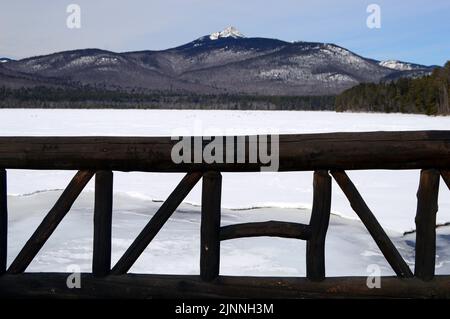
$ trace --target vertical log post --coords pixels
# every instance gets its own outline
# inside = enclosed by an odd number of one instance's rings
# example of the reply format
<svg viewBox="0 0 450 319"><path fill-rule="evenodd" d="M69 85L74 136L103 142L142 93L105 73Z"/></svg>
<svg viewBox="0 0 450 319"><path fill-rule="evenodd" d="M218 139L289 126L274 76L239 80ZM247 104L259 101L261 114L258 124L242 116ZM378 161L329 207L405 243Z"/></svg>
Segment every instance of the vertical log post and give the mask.
<svg viewBox="0 0 450 319"><path fill-rule="evenodd" d="M7 179L6 170L0 168L0 276L6 272L7 258L7 225L8 221L7 210Z"/></svg>
<svg viewBox="0 0 450 319"><path fill-rule="evenodd" d="M201 224L201 242L200 265L200 274L203 281L211 281L219 276L220 260L220 233L221 211L221 194L222 178L220 172L211 171L204 174L203 178L202 191Z"/></svg>
<svg viewBox="0 0 450 319"><path fill-rule="evenodd" d="M422 170L420 178L420 183L417 195L418 202L417 205L417 211L415 220L416 224L416 245L415 268L415 276L423 280L431 280L434 276L435 271L436 245L436 214L438 210L438 197L440 176L440 172L432 169Z"/></svg>
<svg viewBox="0 0 450 319"><path fill-rule="evenodd" d="M112 171L99 171L96 173L95 184L95 197L94 220L94 226L93 261L92 269L95 276L104 276L108 275L111 269L111 251L112 229L112 216L113 194L113 175Z"/></svg>
<svg viewBox="0 0 450 319"><path fill-rule="evenodd" d="M310 224L312 233L311 237L307 242L307 254L306 258L307 268L307 278L316 281L320 281L325 279L325 240L330 218L332 181L327 171L322 170L314 172L314 179L313 186L314 190L313 199L313 208L312 208Z"/></svg>

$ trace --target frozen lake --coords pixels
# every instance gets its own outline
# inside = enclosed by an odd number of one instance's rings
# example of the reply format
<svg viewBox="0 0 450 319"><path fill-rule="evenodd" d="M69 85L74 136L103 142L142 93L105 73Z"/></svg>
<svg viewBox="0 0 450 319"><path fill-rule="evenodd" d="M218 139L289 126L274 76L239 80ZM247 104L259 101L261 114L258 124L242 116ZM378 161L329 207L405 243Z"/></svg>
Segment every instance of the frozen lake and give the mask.
<svg viewBox="0 0 450 319"><path fill-rule="evenodd" d="M264 134L379 131L384 130L445 130L450 128L450 117L428 117L420 115L385 114L360 114L325 112L275 111L213 111L113 110L18 110L2 109L0 113L0 136L136 136L205 135ZM302 220L308 215L312 200L312 173L229 173L223 174L223 192L224 222L276 219L285 220ZM412 236L400 236L404 232L414 228L419 171L352 171L349 175L380 222L388 231L408 262L413 262ZM10 196L10 259L17 251L54 201L54 196L67 185L74 172L8 170L8 192ZM127 198L128 206L115 201L114 218L115 222L114 259L127 246L158 206L152 200L164 200L181 178L182 174L136 173L115 173L114 189L120 198ZM220 271L229 274L273 274L304 275L304 243L295 241L263 238L232 241L223 243L224 268ZM377 249L360 224L342 193L334 182L332 210L334 214L327 243L327 262L334 262L328 274L337 275L363 273L367 264L375 262L390 271L382 262ZM195 273L198 259L198 207L201 189L198 184L168 226L167 233L160 235L147 251L161 249L162 262L158 263L147 252L136 264L134 271L162 271ZM59 270L69 263L89 264L92 235L87 233L93 212L87 201L93 189L91 181L82 197L62 225L67 231L54 234L64 245L58 248L49 242L30 270L45 270L49 263L42 257L50 253L52 264ZM448 273L448 227L441 227L438 251L438 272ZM450 222L450 193L441 182L438 223ZM169 256L168 247L179 247L178 255ZM343 240L346 247L336 252L337 247ZM178 265L177 260L184 263L172 269L166 265ZM299 256L290 258L289 251L294 251ZM347 260L346 253L357 258ZM261 209L234 210L254 207ZM64 235L68 235L69 239L63 240ZM141 262L149 258L148 263Z"/></svg>

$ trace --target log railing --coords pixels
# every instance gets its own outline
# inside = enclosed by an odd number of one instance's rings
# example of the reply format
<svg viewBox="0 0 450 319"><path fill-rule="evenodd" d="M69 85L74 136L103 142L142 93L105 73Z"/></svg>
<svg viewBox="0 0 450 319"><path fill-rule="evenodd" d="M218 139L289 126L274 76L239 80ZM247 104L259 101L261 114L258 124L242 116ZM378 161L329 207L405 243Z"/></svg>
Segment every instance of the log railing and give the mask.
<svg viewBox="0 0 450 319"><path fill-rule="evenodd" d="M258 172L265 164L258 162L228 162L208 164L204 162L175 164L170 157L175 141L169 138L115 137L0 137L0 296L119 297L143 298L158 297L262 297L266 298L303 297L450 297L450 276L435 276L437 204L440 176L450 189L450 131L424 131L420 132L387 132L284 135L279 137L279 171L314 171L312 212L309 224L272 221L221 226L221 212L222 172ZM416 256L414 273L409 267L385 232L345 171L357 169L414 169L421 170L417 196L416 229ZM382 278L382 287L370 290L364 277L325 278L325 241L330 218L332 178L336 181L397 276ZM42 273L25 273L26 269L68 212L76 199L95 174L94 234L92 274L82 274L83 286L79 290L66 287L66 274ZM111 232L114 171L185 172L185 176L115 265L111 266ZM200 276L135 275L127 273L139 257L199 180L202 184L200 266ZM79 170L75 176L12 263L7 267L7 169ZM306 240L306 278L236 277L220 276L220 241L259 236L271 236ZM254 140L247 137L233 137L236 149L240 147L249 148Z"/></svg>

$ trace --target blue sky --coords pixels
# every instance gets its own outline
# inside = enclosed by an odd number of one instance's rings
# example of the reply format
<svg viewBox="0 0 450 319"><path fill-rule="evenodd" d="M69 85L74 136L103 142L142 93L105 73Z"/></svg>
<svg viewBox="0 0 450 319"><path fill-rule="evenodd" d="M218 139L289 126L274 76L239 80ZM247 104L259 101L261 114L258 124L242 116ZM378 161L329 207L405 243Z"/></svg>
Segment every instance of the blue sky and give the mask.
<svg viewBox="0 0 450 319"><path fill-rule="evenodd" d="M3 2L0 14L0 56L20 58L66 50L93 47L120 52L127 51L168 48L188 42L203 35L211 33L232 25L248 36L270 37L291 41L297 40L335 43L364 56L381 60L396 59L425 64L443 65L450 57L450 0L421 1L415 0L333 0L316 0L312 1L292 0L265 1L257 0L134 0L125 1L103 0L74 0L68 1L42 0L38 1L24 0ZM71 2L81 6L81 29L67 29L66 24L66 8ZM381 8L381 29L369 29L366 24L368 4L377 3Z"/></svg>

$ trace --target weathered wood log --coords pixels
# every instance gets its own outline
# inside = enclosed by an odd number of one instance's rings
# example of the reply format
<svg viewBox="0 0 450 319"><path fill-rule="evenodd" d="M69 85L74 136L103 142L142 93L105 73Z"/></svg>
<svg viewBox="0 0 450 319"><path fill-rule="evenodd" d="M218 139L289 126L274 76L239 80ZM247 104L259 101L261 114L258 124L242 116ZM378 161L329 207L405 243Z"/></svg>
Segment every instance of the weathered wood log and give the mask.
<svg viewBox="0 0 450 319"><path fill-rule="evenodd" d="M295 239L308 240L311 236L311 226L297 223L274 221L269 221L267 222L256 222L230 225L221 227L220 232L220 241L250 237L264 237L262 236L272 237L291 238Z"/></svg>
<svg viewBox="0 0 450 319"><path fill-rule="evenodd" d="M449 189L450 191L450 171L448 170L442 170L441 173L441 175L445 183Z"/></svg>
<svg viewBox="0 0 450 319"><path fill-rule="evenodd" d="M320 281L325 279L325 240L330 218L332 187L331 177L329 176L328 171L317 171L314 173L313 188L313 207L312 207L310 224L311 232L311 236L307 242L306 253L306 262L307 278L314 281Z"/></svg>
<svg viewBox="0 0 450 319"><path fill-rule="evenodd" d="M29 169L85 169L129 171L179 172L212 170L221 171L258 171L268 163L250 163L248 153L246 153L244 163L215 163L211 164L190 162L177 164L173 162L171 154L173 146L179 142L168 137L0 137L0 167L6 168ZM420 131L416 132L373 132L284 135L279 136L279 171L299 171L361 169L421 169L425 168L448 169L450 165L450 131ZM244 147L237 142L234 146L235 154L242 149L249 149L249 143L254 143L248 137L237 141L245 140ZM258 149L258 145L254 145L252 149Z"/></svg>
<svg viewBox="0 0 450 319"><path fill-rule="evenodd" d="M203 174L202 195L201 220L201 231L200 264L200 275L203 280L208 281L212 281L219 275L220 265L220 237L221 215L221 197L222 177L220 172L210 171Z"/></svg>
<svg viewBox="0 0 450 319"><path fill-rule="evenodd" d="M380 288L371 289L367 287L366 277L336 277L328 278L321 282L314 282L304 278L274 277L228 277L222 276L211 282L205 282L198 276L148 275L136 275L130 274L118 276L96 277L91 274L81 274L82 282L81 288L69 289L66 284L68 273L28 273L16 275L5 275L0 278L0 298L76 298L148 299L155 298L217 298L284 299L307 298L444 298L450 298L450 276L437 276L431 281L425 281L415 278L402 279L394 277L381 277L382 284Z"/></svg>
<svg viewBox="0 0 450 319"><path fill-rule="evenodd" d="M9 267L8 272L13 274L22 273L28 266L54 231L59 224L69 211L73 204L94 174L94 171L86 170L88 171L79 171L73 178L53 207L46 216Z"/></svg>
<svg viewBox="0 0 450 319"><path fill-rule="evenodd" d="M367 229L388 262L392 268L399 277L411 277L413 276L412 272L398 251L381 226L350 179L344 171L332 171L331 173L334 178L346 196L349 201L351 206Z"/></svg>
<svg viewBox="0 0 450 319"><path fill-rule="evenodd" d="M133 265L146 248L161 229L170 217L200 179L202 176L202 172L194 172L186 174L184 177L167 199L161 206L128 249L115 265L111 271L112 274L117 275L125 274Z"/></svg>
<svg viewBox="0 0 450 319"><path fill-rule="evenodd" d="M430 169L421 171L419 188L417 194L417 210L415 222L416 222L416 244L415 267L415 276L424 280L431 280L435 273L436 245L436 214L438 210L438 199L440 175L439 171Z"/></svg>
<svg viewBox="0 0 450 319"><path fill-rule="evenodd" d="M7 175L6 170L0 168L0 276L6 272L7 262L7 240L8 224L7 201Z"/></svg>
<svg viewBox="0 0 450 319"><path fill-rule="evenodd" d="M93 262L92 266L93 274L97 276L105 276L109 274L111 267L111 251L112 229L112 218L113 196L113 173L110 171L99 171L96 173L95 184L95 196L94 219Z"/></svg>

